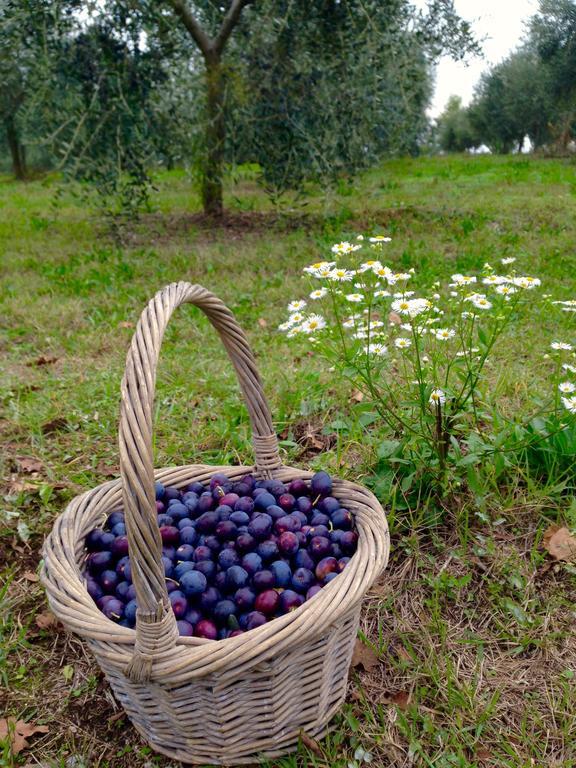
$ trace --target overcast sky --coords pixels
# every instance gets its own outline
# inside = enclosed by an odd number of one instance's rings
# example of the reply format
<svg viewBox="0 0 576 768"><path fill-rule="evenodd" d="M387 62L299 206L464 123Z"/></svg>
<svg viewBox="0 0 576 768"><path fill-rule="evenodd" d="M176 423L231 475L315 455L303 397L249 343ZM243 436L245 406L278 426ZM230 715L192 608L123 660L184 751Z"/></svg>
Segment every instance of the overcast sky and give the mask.
<svg viewBox="0 0 576 768"><path fill-rule="evenodd" d="M525 23L538 9L538 0L454 0L454 5L460 16L472 23L473 30L479 38L486 38L483 44L484 58L471 58L467 64L455 62L448 58L441 59L436 71L436 88L430 112L433 117L441 113L451 94L460 95L464 103L468 103L472 95L474 87L483 71L491 65L500 61L515 47L522 37ZM425 0L416 0L415 5L425 6Z"/></svg>

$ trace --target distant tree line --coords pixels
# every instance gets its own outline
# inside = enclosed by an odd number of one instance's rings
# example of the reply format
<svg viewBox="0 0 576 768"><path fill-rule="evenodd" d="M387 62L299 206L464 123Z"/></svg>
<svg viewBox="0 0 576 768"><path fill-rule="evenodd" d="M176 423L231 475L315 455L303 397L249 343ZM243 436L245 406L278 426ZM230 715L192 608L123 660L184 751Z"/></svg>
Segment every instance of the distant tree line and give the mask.
<svg viewBox="0 0 576 768"><path fill-rule="evenodd" d="M525 38L520 47L482 76L470 105L465 108L457 97L452 97L437 124L437 140L441 150L459 152L485 145L493 152L504 153L521 149L526 136L534 149L547 148L551 151L565 152L571 141L576 138L576 0L541 0L538 11L530 20Z"/></svg>
<svg viewBox="0 0 576 768"><path fill-rule="evenodd" d="M221 215L224 172L240 163L254 163L260 180L271 196L312 182L327 186L343 175L351 175L388 154L417 152L428 128L426 113L432 90L434 61L444 53L460 59L479 50L468 25L455 13L452 0L429 0L426 11L418 10L406 0L116 0L87 4L79 0L4 0L0 5L0 142L17 178L26 178L31 162L60 171L66 177L88 183L123 209L139 206L148 197L153 167L185 166L195 170L207 214Z"/></svg>

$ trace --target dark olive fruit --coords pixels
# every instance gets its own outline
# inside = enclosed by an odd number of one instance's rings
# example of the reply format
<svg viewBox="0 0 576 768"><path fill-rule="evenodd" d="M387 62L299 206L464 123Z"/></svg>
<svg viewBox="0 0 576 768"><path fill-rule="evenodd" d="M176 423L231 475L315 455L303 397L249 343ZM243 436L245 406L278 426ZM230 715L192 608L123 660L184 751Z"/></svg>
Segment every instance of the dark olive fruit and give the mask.
<svg viewBox="0 0 576 768"><path fill-rule="evenodd" d="M169 599L176 619L180 619L184 617L188 609L188 605L186 597L182 591L177 590L169 594Z"/></svg>
<svg viewBox="0 0 576 768"><path fill-rule="evenodd" d="M304 597L293 590L287 589L280 594L279 606L281 613L287 613L297 609L299 607L304 603Z"/></svg>
<svg viewBox="0 0 576 768"><path fill-rule="evenodd" d="M123 618L125 606L120 600L112 596L111 599L105 603L101 609L102 613L108 618L115 621L118 621Z"/></svg>
<svg viewBox="0 0 576 768"><path fill-rule="evenodd" d="M172 577L174 570L174 565L171 559L165 556L162 556L161 560L164 569L164 573L165 577ZM126 574L126 567L125 569L125 576ZM128 566L129 568L129 563Z"/></svg>
<svg viewBox="0 0 576 768"><path fill-rule="evenodd" d="M117 585L115 589L114 594L117 598L123 602L127 602L127 593L130 586L128 582L124 581L120 581Z"/></svg>
<svg viewBox="0 0 576 768"><path fill-rule="evenodd" d="M262 592L257 595L254 606L256 611L268 616L273 615L278 609L280 600L280 596L276 590L270 589Z"/></svg>
<svg viewBox="0 0 576 768"><path fill-rule="evenodd" d="M180 534L180 538L181 544L189 544L193 546L198 542L198 535L196 531L193 527L186 527L181 530Z"/></svg>
<svg viewBox="0 0 576 768"><path fill-rule="evenodd" d="M171 578L167 578L166 580L165 578L165 584L167 591L168 595L175 591L179 590L179 586L178 581L177 581Z"/></svg>
<svg viewBox="0 0 576 768"><path fill-rule="evenodd" d="M306 601L310 600L313 597L319 592L321 591L322 587L322 586L318 584L315 584L307 591L306 596Z"/></svg>
<svg viewBox="0 0 576 768"><path fill-rule="evenodd" d="M292 494L288 493L283 493L285 494L280 495L278 499L278 506L287 512L291 512L294 506L296 499Z"/></svg>
<svg viewBox="0 0 576 768"><path fill-rule="evenodd" d="M276 499L270 492L264 492L259 494L255 497L254 501L256 509L262 510L266 510L269 506L276 505Z"/></svg>
<svg viewBox="0 0 576 768"><path fill-rule="evenodd" d="M312 501L308 497L304 496L300 496L296 499L296 503L295 505L297 510L307 515L308 515L312 512L313 506Z"/></svg>
<svg viewBox="0 0 576 768"><path fill-rule="evenodd" d="M161 501L156 500L155 505L157 514L162 514L165 510L165 504Z"/></svg>
<svg viewBox="0 0 576 768"><path fill-rule="evenodd" d="M213 490L217 487L224 487L232 484L229 477L225 474L221 472L217 472L212 476L210 480L209 485L210 490Z"/></svg>
<svg viewBox="0 0 576 768"><path fill-rule="evenodd" d="M124 617L133 624L134 624L136 620L137 604L135 599L131 599L130 601L126 603L124 610Z"/></svg>
<svg viewBox="0 0 576 768"><path fill-rule="evenodd" d="M117 562L116 567L116 572L121 578L125 578L125 567L129 562L129 556L124 556Z"/></svg>
<svg viewBox="0 0 576 768"><path fill-rule="evenodd" d="M223 549L219 554L217 560L219 566L224 570L226 570L232 566L240 564L240 557L236 551L232 549Z"/></svg>
<svg viewBox="0 0 576 768"><path fill-rule="evenodd" d="M247 615L246 624L246 630L251 630L263 625L267 623L267 619L265 615L261 612L257 611L252 611Z"/></svg>
<svg viewBox="0 0 576 768"><path fill-rule="evenodd" d="M353 523L353 518L350 512L347 509L341 508L336 511L332 513L330 517L334 528L338 528L344 530L351 530Z"/></svg>
<svg viewBox="0 0 576 768"><path fill-rule="evenodd" d="M319 581L323 583L327 583L326 578L329 574L338 571L338 561L333 557L326 557L317 564L315 572L316 577Z"/></svg>
<svg viewBox="0 0 576 768"><path fill-rule="evenodd" d="M288 487L288 492L296 497L303 496L309 493L309 489L306 483L303 479L296 479L291 481Z"/></svg>
<svg viewBox="0 0 576 768"><path fill-rule="evenodd" d="M125 536L126 534L126 527L124 523L119 523L112 527L111 528L111 533L116 537Z"/></svg>
<svg viewBox="0 0 576 768"><path fill-rule="evenodd" d="M290 513L300 521L300 529L302 528L301 527L308 524L308 517L303 513L299 511L294 511L296 512Z"/></svg>
<svg viewBox="0 0 576 768"><path fill-rule="evenodd" d="M108 528L112 529L115 526L120 523L125 523L125 517L122 511L115 511L108 516L107 523Z"/></svg>
<svg viewBox="0 0 576 768"><path fill-rule="evenodd" d="M271 505L266 509L266 513L275 521L287 515L287 512L278 505Z"/></svg>
<svg viewBox="0 0 576 768"><path fill-rule="evenodd" d="M329 475L324 471L318 471L312 478L310 483L312 492L313 495L328 496L332 494L332 481Z"/></svg>
<svg viewBox="0 0 576 768"><path fill-rule="evenodd" d="M331 496L327 496L320 500L317 506L320 511L325 514L329 515L339 509L341 505L339 501L335 498Z"/></svg>
<svg viewBox="0 0 576 768"><path fill-rule="evenodd" d="M328 573L324 581L325 581L325 584L327 584L334 579L339 575L337 572L330 572L332 573Z"/></svg>
<svg viewBox="0 0 576 768"><path fill-rule="evenodd" d="M298 537L293 532L287 531L282 533L279 540L278 545L280 552L287 555L293 555L298 551L300 544Z"/></svg>
<svg viewBox="0 0 576 768"><path fill-rule="evenodd" d="M101 587L95 579L91 576L87 576L86 581L86 586L88 593L92 598L95 601L99 600L103 595L103 591Z"/></svg>
<svg viewBox="0 0 576 768"><path fill-rule="evenodd" d="M181 585L182 590L186 596L191 597L200 594L206 590L207 586L207 581L206 576L198 571L194 570L183 574L179 581Z"/></svg>
<svg viewBox="0 0 576 768"><path fill-rule="evenodd" d="M214 579L214 583L217 588L223 592L226 588L226 571L221 571L216 574Z"/></svg>
<svg viewBox="0 0 576 768"><path fill-rule="evenodd" d="M178 632L180 636L184 636L191 637L194 635L194 628L192 624L185 620L178 620L177 623Z"/></svg>
<svg viewBox="0 0 576 768"><path fill-rule="evenodd" d="M315 536L310 540L309 547L309 551L313 558L318 561L330 555L332 550L332 544L328 538L321 536Z"/></svg>
<svg viewBox="0 0 576 768"><path fill-rule="evenodd" d="M194 608L189 608L184 616L184 620L194 626L196 623L202 619L202 615L200 611Z"/></svg>
<svg viewBox="0 0 576 768"><path fill-rule="evenodd" d="M206 490L205 486L199 482L193 482L187 486L187 491L192 492L198 495L198 496L205 492Z"/></svg>
<svg viewBox="0 0 576 768"><path fill-rule="evenodd" d="M163 544L170 546L178 546L180 542L180 534L179 530L174 526L169 525L165 526L160 526L160 533L162 540Z"/></svg>
<svg viewBox="0 0 576 768"><path fill-rule="evenodd" d="M350 557L343 557L338 560L338 572L342 572L350 560Z"/></svg>
<svg viewBox="0 0 576 768"><path fill-rule="evenodd" d="M85 542L88 552L95 552L101 550L101 536L104 532L100 529L96 528L89 532L89 533L86 537Z"/></svg>
<svg viewBox="0 0 576 768"><path fill-rule="evenodd" d="M328 538L330 538L330 531L326 525L319 525L315 526L312 526L309 533L309 537L310 539L317 536Z"/></svg>
<svg viewBox="0 0 576 768"><path fill-rule="evenodd" d="M251 489L250 485L246 483L242 482L238 482L233 484L232 488L232 492L236 493L241 497L249 496Z"/></svg>
<svg viewBox="0 0 576 768"><path fill-rule="evenodd" d="M250 521L250 517L248 513L244 511L237 510L232 512L230 516L230 520L237 526L247 526Z"/></svg>
<svg viewBox="0 0 576 768"><path fill-rule="evenodd" d="M217 572L217 567L215 562L211 560L203 560L195 563L195 570L205 575L208 580L213 580Z"/></svg>
<svg viewBox="0 0 576 768"><path fill-rule="evenodd" d="M215 586L209 586L202 594L200 597L200 608L204 614L211 614L218 602L222 600L221 592Z"/></svg>
<svg viewBox="0 0 576 768"><path fill-rule="evenodd" d="M207 492L209 493L204 493L199 497L196 509L196 511L200 516L205 513L213 509L215 505L215 502L213 498L211 493Z"/></svg>
<svg viewBox="0 0 576 768"><path fill-rule="evenodd" d="M134 600L136 599L136 589L134 585L130 584L126 595L127 601Z"/></svg>
<svg viewBox="0 0 576 768"><path fill-rule="evenodd" d="M177 564L174 569L173 576L179 581L185 573L191 571L195 569L195 563L187 561L185 561Z"/></svg>
<svg viewBox="0 0 576 768"><path fill-rule="evenodd" d="M225 505L230 507L233 509L240 498L239 495L233 492L229 492L220 498L218 502L219 506Z"/></svg>
<svg viewBox="0 0 576 768"><path fill-rule="evenodd" d="M201 534L209 534L214 532L219 520L219 514L215 511L209 511L202 514L196 521L196 531Z"/></svg>
<svg viewBox="0 0 576 768"><path fill-rule="evenodd" d="M180 502L169 505L169 514L176 522L188 516L190 510L186 505Z"/></svg>
<svg viewBox="0 0 576 768"><path fill-rule="evenodd" d="M159 526L171 526L174 522L174 518L168 514L163 513L158 515L157 521Z"/></svg>
<svg viewBox="0 0 576 768"><path fill-rule="evenodd" d="M254 576L256 572L262 569L262 559L256 552L247 553L242 559L241 565L247 572L250 576Z"/></svg>
<svg viewBox="0 0 576 768"><path fill-rule="evenodd" d="M247 586L249 581L249 573L242 567L236 565L229 568L226 572L226 584L227 588L234 591L240 588Z"/></svg>
<svg viewBox="0 0 576 768"><path fill-rule="evenodd" d="M213 611L214 619L217 625L226 626L230 617L236 615L238 609L234 601L229 599L225 599L217 603Z"/></svg>
<svg viewBox="0 0 576 768"><path fill-rule="evenodd" d="M174 562L176 559L176 548L172 546L165 546L167 547L162 547L162 555L170 560Z"/></svg>
<svg viewBox="0 0 576 768"><path fill-rule="evenodd" d="M87 562L89 573L96 574L111 567L114 561L114 557L110 551L100 551L99 552L95 552L88 555Z"/></svg>
<svg viewBox="0 0 576 768"><path fill-rule="evenodd" d="M236 543L236 547L239 553L246 553L253 550L253 549L256 544L256 540L248 533L243 533L238 536Z"/></svg>
<svg viewBox="0 0 576 768"><path fill-rule="evenodd" d="M157 481L155 483L155 496L156 500L161 500L163 497L165 492L165 488L164 486L161 482Z"/></svg>
<svg viewBox="0 0 576 768"><path fill-rule="evenodd" d="M203 560L209 560L213 558L213 551L208 547L204 545L201 545L196 547L193 558L194 562L199 562Z"/></svg>
<svg viewBox="0 0 576 768"><path fill-rule="evenodd" d="M99 577L100 584L104 592L108 594L113 594L119 582L119 578L115 570L111 570L107 569L107 570L102 571Z"/></svg>
<svg viewBox="0 0 576 768"><path fill-rule="evenodd" d="M286 493L287 491L285 484L278 480L273 479L265 481L265 487L267 488L268 492L272 494L276 497L278 497Z"/></svg>
<svg viewBox="0 0 576 768"><path fill-rule="evenodd" d="M313 572L306 568L300 567L295 570L291 579L291 585L293 590L299 593L305 594L310 587L315 583L315 576Z"/></svg>
<svg viewBox="0 0 576 768"><path fill-rule="evenodd" d="M300 549L294 556L294 565L298 568L305 568L314 572L316 564L309 552L304 549Z"/></svg>
<svg viewBox="0 0 576 768"><path fill-rule="evenodd" d="M330 517L326 514L319 512L315 512L311 518L311 525L314 527L322 525L323 526L329 526L330 522Z"/></svg>
<svg viewBox="0 0 576 768"><path fill-rule="evenodd" d="M236 629L232 631L231 631L229 635L230 638L235 637L244 634L244 630L240 629Z"/></svg>
<svg viewBox="0 0 576 768"><path fill-rule="evenodd" d="M341 538L344 533L345 532L339 529L334 529L330 531L329 532L328 536L333 543L340 543Z"/></svg>
<svg viewBox="0 0 576 768"><path fill-rule="evenodd" d="M272 529L273 521L271 516L265 513L254 516L248 526L248 533L255 539L262 540L268 536Z"/></svg>
<svg viewBox="0 0 576 768"><path fill-rule="evenodd" d="M245 611L249 611L253 608L256 596L253 590L247 586L235 591L234 598L236 605L241 612Z"/></svg>
<svg viewBox="0 0 576 768"><path fill-rule="evenodd" d="M216 625L211 621L207 619L202 619L194 626L194 635L199 637L212 640L216 640L218 635L218 631Z"/></svg>
<svg viewBox="0 0 576 768"><path fill-rule="evenodd" d="M236 512L243 512L250 515L254 509L255 504L253 499L248 496L243 496L245 497L240 497L233 507Z"/></svg>
<svg viewBox="0 0 576 768"><path fill-rule="evenodd" d="M277 534L280 535L286 532L294 532L301 529L301 523L300 519L293 515L286 515L276 520L274 525L274 529Z"/></svg>
<svg viewBox="0 0 576 768"><path fill-rule="evenodd" d="M252 582L254 589L258 592L273 588L276 584L275 575L269 569L256 572L252 578Z"/></svg>
<svg viewBox="0 0 576 768"><path fill-rule="evenodd" d="M292 575L290 567L287 563L281 560L276 560L269 566L269 570L273 573L275 580L275 586L279 588L284 588L289 585Z"/></svg>
<svg viewBox="0 0 576 768"><path fill-rule="evenodd" d="M188 544L184 544L177 548L175 555L177 561L190 561L193 559L194 551L194 547Z"/></svg>
<svg viewBox="0 0 576 768"><path fill-rule="evenodd" d="M358 534L354 531L346 531L341 535L339 543L342 550L345 554L350 555L356 551L358 539Z"/></svg>
<svg viewBox="0 0 576 768"><path fill-rule="evenodd" d="M259 543L256 550L258 555L260 556L263 562L269 562L278 557L279 551L278 544L274 541L270 540L266 540Z"/></svg>
<svg viewBox="0 0 576 768"><path fill-rule="evenodd" d="M237 535L237 526L230 520L225 520L218 523L216 527L215 531L217 538L223 541L228 540L235 539Z"/></svg>
<svg viewBox="0 0 576 768"><path fill-rule="evenodd" d="M215 510L218 514L220 522L230 520L230 516L233 512L233 507L226 505L221 505Z"/></svg>
<svg viewBox="0 0 576 768"><path fill-rule="evenodd" d="M164 494L165 499L169 501L171 500L180 499L180 491L176 488L170 487L166 487Z"/></svg>
<svg viewBox="0 0 576 768"><path fill-rule="evenodd" d="M194 528L195 524L192 520L192 519L188 517L184 517L178 521L177 526L180 531L180 535L181 535L184 528L186 527L190 527Z"/></svg>

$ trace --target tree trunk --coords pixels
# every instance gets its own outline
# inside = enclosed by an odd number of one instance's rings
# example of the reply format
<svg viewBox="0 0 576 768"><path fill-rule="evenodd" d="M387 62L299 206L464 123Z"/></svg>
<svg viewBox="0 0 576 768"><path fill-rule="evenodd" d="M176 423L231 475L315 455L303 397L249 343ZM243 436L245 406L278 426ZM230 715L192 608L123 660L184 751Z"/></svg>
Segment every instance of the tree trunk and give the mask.
<svg viewBox="0 0 576 768"><path fill-rule="evenodd" d="M24 149L18 138L17 132L13 117L9 117L5 119L5 126L7 138L12 158L12 163L14 176L19 180L26 180L26 167Z"/></svg>
<svg viewBox="0 0 576 768"><path fill-rule="evenodd" d="M202 201L205 214L214 217L223 217L223 177L225 130L224 104L225 84L220 55L215 55L206 61L207 93L207 116L205 156L203 162L202 185Z"/></svg>

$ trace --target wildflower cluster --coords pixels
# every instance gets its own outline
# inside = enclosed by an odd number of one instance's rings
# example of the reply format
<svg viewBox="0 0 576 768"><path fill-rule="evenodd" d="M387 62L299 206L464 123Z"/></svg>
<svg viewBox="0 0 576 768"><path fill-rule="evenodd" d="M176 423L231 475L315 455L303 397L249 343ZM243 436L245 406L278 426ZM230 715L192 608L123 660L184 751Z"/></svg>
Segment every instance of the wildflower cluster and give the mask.
<svg viewBox="0 0 576 768"><path fill-rule="evenodd" d="M355 243L344 241L331 246L331 260L321 261L303 268L312 285L307 297L289 303L288 318L279 328L290 338L304 339L343 370L377 404L379 412L396 431L411 430L436 443L445 452L452 425L461 412L476 414L484 366L491 364L489 356L497 340L516 316L521 304L530 304L541 285L541 279L516 272L514 257L501 259L503 269L497 271L487 263L479 274L454 273L444 287L439 282L423 294L412 287L416 270L399 271L390 266L382 256L391 238L381 235L367 238L359 236ZM566 375L567 380L560 382L556 398L569 413L576 413L576 384ZM572 344L555 340L550 346L556 355L572 354ZM552 302L566 311L576 311L576 300ZM562 359L562 372L574 375L576 367Z"/></svg>

